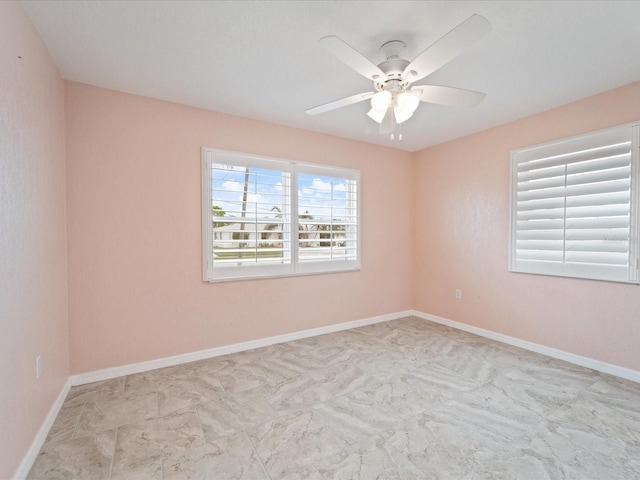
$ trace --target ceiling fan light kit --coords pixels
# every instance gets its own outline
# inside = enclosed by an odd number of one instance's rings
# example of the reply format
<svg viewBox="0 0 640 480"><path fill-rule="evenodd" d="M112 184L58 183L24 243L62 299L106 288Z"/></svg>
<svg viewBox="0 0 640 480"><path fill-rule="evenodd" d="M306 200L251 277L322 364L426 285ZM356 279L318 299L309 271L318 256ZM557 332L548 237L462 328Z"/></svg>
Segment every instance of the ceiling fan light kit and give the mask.
<svg viewBox="0 0 640 480"><path fill-rule="evenodd" d="M416 59L410 62L401 58L406 44L398 39L387 42L380 47L380 52L386 60L376 65L336 36L323 37L318 41L322 46L353 69L373 82L373 92L366 92L308 109L305 113L312 115L322 113L370 99L371 107L367 115L381 125L389 110L393 110L391 140L394 139L395 125L407 121L416 110L420 102L460 106L475 106L483 100L485 93L445 86L427 85L412 85L412 83L427 77L457 56L491 31L491 25L487 19L479 15L472 15L421 53ZM397 138L402 139L402 133Z"/></svg>

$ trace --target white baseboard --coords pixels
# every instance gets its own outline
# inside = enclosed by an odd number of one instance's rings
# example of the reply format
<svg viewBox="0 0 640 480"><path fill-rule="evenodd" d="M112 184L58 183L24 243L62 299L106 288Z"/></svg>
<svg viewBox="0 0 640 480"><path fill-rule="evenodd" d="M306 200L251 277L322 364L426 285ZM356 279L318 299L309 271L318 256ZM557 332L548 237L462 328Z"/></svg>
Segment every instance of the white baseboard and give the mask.
<svg viewBox="0 0 640 480"><path fill-rule="evenodd" d="M413 315L413 311L408 310L395 313L321 327L250 341L204 350L148 361L74 375L70 377L71 385L75 386L98 381L106 380L118 377L181 364L239 352L276 344L340 331L402 318Z"/></svg>
<svg viewBox="0 0 640 480"><path fill-rule="evenodd" d="M13 479L20 480L25 479L30 471L37 456L40 451L57 416L71 387L71 379L69 378L65 383L62 389L48 413L45 419L18 468L15 473Z"/></svg>
<svg viewBox="0 0 640 480"><path fill-rule="evenodd" d="M118 377L215 357L253 349L285 342L306 338L412 316L448 326L494 340L562 360L598 371L640 383L640 371L626 368L531 342L423 312L414 310L408 310L400 312L311 329L204 350L127 365L74 375L69 378L72 386L110 379Z"/></svg>
<svg viewBox="0 0 640 480"><path fill-rule="evenodd" d="M640 371L634 370L567 352L495 332L430 314L418 311L413 311L412 315L422 319L430 321L448 326L494 340L565 361L581 366L629 380L640 383Z"/></svg>

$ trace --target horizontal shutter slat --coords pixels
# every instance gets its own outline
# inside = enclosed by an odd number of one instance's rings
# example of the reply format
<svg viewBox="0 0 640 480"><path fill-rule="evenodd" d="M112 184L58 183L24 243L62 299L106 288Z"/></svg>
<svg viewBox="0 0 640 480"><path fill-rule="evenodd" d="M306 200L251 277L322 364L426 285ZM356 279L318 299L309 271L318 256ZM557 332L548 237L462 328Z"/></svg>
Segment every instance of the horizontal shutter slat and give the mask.
<svg viewBox="0 0 640 480"><path fill-rule="evenodd" d="M529 230L541 230L560 229L564 229L564 219L550 219L548 220L532 220L518 221L517 224L518 230L524 231Z"/></svg>
<svg viewBox="0 0 640 480"><path fill-rule="evenodd" d="M566 252L565 261L569 263L604 264L617 265L628 265L628 254L624 253L610 252L593 252L571 251Z"/></svg>
<svg viewBox="0 0 640 480"><path fill-rule="evenodd" d="M547 239L543 240L530 240L524 239L522 240L517 240L516 245L518 250L557 250L562 251L565 243L563 239L557 240L551 240Z"/></svg>
<svg viewBox="0 0 640 480"><path fill-rule="evenodd" d="M565 225L567 229L598 229L625 228L629 227L629 217L597 217L595 218L568 218Z"/></svg>
<svg viewBox="0 0 640 480"><path fill-rule="evenodd" d="M631 141L602 146L598 148L584 150L535 159L530 161L521 163L518 167L518 172L535 170L552 167L559 165L570 165L570 164L627 154L630 150L631 146Z"/></svg>
<svg viewBox="0 0 640 480"><path fill-rule="evenodd" d="M616 155L589 161L579 162L567 165L567 174L576 174L586 172L593 172L595 171L612 169L631 165L631 145L629 149L623 153Z"/></svg>
<svg viewBox="0 0 640 480"><path fill-rule="evenodd" d="M519 210L517 213L517 219L520 220L549 219L560 219L565 217L565 209L561 208L557 208L555 209L551 209Z"/></svg>
<svg viewBox="0 0 640 480"><path fill-rule="evenodd" d="M630 175L630 167L628 166L613 169L601 170L593 172L585 172L571 175L567 174L566 185L575 185L595 183L603 182L613 180L629 179Z"/></svg>
<svg viewBox="0 0 640 480"><path fill-rule="evenodd" d="M627 241L623 240L613 240L609 239L607 240L568 240L565 242L565 250L570 251L606 252L607 251L619 253L629 253L629 246Z"/></svg>
<svg viewBox="0 0 640 480"><path fill-rule="evenodd" d="M614 241L628 241L629 237L629 228L612 228L610 229L573 229L565 231L565 238L568 240L589 240Z"/></svg>
<svg viewBox="0 0 640 480"><path fill-rule="evenodd" d="M565 203L564 198L560 197L556 198L549 198L529 200L524 201L518 200L516 207L518 212L522 211L531 210L552 209L557 208L564 208Z"/></svg>
<svg viewBox="0 0 640 480"><path fill-rule="evenodd" d="M562 262L564 257L563 253L562 251L542 250L519 250L517 253L517 259L526 260L534 260L545 261Z"/></svg>
<svg viewBox="0 0 640 480"><path fill-rule="evenodd" d="M566 218L596 217L623 216L629 215L630 211L629 204L615 204L571 207L567 207L566 212Z"/></svg>
<svg viewBox="0 0 640 480"><path fill-rule="evenodd" d="M550 188L546 189L518 192L517 197L518 201L521 201L549 198L560 198L574 196L589 195L607 193L628 191L630 187L630 178L625 179L606 181L586 185L582 184L565 187Z"/></svg>
<svg viewBox="0 0 640 480"><path fill-rule="evenodd" d="M567 207L591 206L602 205L621 205L623 204L628 206L630 202L630 190L625 191L604 193L589 195L568 197L566 200Z"/></svg>
<svg viewBox="0 0 640 480"><path fill-rule="evenodd" d="M564 230L556 230L518 230L516 236L517 240L562 240L564 237Z"/></svg>

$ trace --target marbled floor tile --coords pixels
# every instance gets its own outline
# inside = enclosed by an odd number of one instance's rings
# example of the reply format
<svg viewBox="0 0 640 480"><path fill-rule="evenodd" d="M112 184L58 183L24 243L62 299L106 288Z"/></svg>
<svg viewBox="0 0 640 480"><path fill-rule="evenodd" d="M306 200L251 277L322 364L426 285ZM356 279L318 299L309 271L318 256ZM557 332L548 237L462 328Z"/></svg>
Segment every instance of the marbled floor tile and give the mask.
<svg viewBox="0 0 640 480"><path fill-rule="evenodd" d="M124 390L125 393L150 393L158 391L159 384L163 385L176 379L184 378L189 375L192 367L196 362L178 365L156 369L149 371L135 374L127 375L125 379ZM187 369L186 364L191 367Z"/></svg>
<svg viewBox="0 0 640 480"><path fill-rule="evenodd" d="M163 461L164 480L178 480L182 479L197 480L270 480L267 475L250 442L243 431L230 436L220 437L175 455L171 456Z"/></svg>
<svg viewBox="0 0 640 480"><path fill-rule="evenodd" d="M284 352L275 357L270 358L264 361L264 364L276 370L287 372L287 377L299 375L324 366L321 361L302 349L295 349L290 351Z"/></svg>
<svg viewBox="0 0 640 480"><path fill-rule="evenodd" d="M377 352L381 350L383 345L383 342L379 340L375 332L370 332L359 329L354 329L350 330L346 330L340 333L343 339L344 344L349 348L355 351L362 352Z"/></svg>
<svg viewBox="0 0 640 480"><path fill-rule="evenodd" d="M543 365L551 371L564 372L570 372L575 376L581 375L587 378L596 380L605 375L589 368L574 364L558 359L542 355L536 356L535 363L538 365Z"/></svg>
<svg viewBox="0 0 640 480"><path fill-rule="evenodd" d="M364 355L360 355L351 362L366 374L373 375L379 379L392 377L406 373L414 367L409 364L403 363L398 357L391 352L385 351Z"/></svg>
<svg viewBox="0 0 640 480"><path fill-rule="evenodd" d="M381 322L374 324L368 325L348 330L351 334L363 335L377 339L382 335L395 329L387 322Z"/></svg>
<svg viewBox="0 0 640 480"><path fill-rule="evenodd" d="M276 412L283 413L296 409L301 409L329 399L333 396L325 387L323 383L316 380L309 375L303 374L291 379L286 379L281 382L272 384L261 388L266 399Z"/></svg>
<svg viewBox="0 0 640 480"><path fill-rule="evenodd" d="M297 376L299 373L289 370L285 371L281 368L261 362L263 363L240 363L231 367L221 370L217 375L225 391L229 393L235 393L259 387L267 386Z"/></svg>
<svg viewBox="0 0 640 480"><path fill-rule="evenodd" d="M385 444L390 456L398 463L407 461L414 465L423 475L418 478L440 480L457 480L467 473L493 457L495 451L489 446L485 445L479 440L467 435L464 426L449 422L447 418L425 416L407 421L402 428L393 431Z"/></svg>
<svg viewBox="0 0 640 480"><path fill-rule="evenodd" d="M134 393L115 397L107 397L86 403L78 421L74 437L79 437L118 427L124 425L155 417L158 415L158 408L157 397L155 393L138 394Z"/></svg>
<svg viewBox="0 0 640 480"><path fill-rule="evenodd" d="M311 348L301 345L294 346L287 351L281 353L277 356L266 360L267 363L300 373L305 373L310 370L327 367L343 363L349 360L354 356L355 352L347 347L343 346L329 345L321 344Z"/></svg>
<svg viewBox="0 0 640 480"><path fill-rule="evenodd" d="M500 440L507 443L521 435L543 421L544 417L532 406L526 402L522 403L516 402L503 391L489 384L460 395L454 399L449 400L434 410L456 415L458 419L464 421L469 430L473 430L480 435L492 435L496 441Z"/></svg>
<svg viewBox="0 0 640 480"><path fill-rule="evenodd" d="M482 382L472 380L462 376L438 364L433 363L412 370L404 376L406 380L414 389L423 394L425 399L432 404L442 403L447 400L458 396L482 385Z"/></svg>
<svg viewBox="0 0 640 480"><path fill-rule="evenodd" d="M640 397L636 397L605 382L598 383L548 416L548 419L579 435L586 435L592 438L614 439L626 448L636 450L640 455Z"/></svg>
<svg viewBox="0 0 640 480"><path fill-rule="evenodd" d="M423 334L429 331L435 331L439 329L440 325L433 322L427 321L414 316L411 316L386 322L389 327L407 332L418 334Z"/></svg>
<svg viewBox="0 0 640 480"><path fill-rule="evenodd" d="M467 347L457 351L455 355L443 355L433 361L454 372L460 376L479 383L486 383L494 379L501 373L503 373L513 368L513 364L505 364L500 362L489 356L485 356L476 348L471 348Z"/></svg>
<svg viewBox="0 0 640 480"><path fill-rule="evenodd" d="M349 395L335 397L313 407L313 411L317 413L318 417L324 423L331 426L333 430L350 445L360 443L370 436L391 428L400 422L397 417L383 410L372 408L371 398L355 398Z"/></svg>
<svg viewBox="0 0 640 480"><path fill-rule="evenodd" d="M162 461L160 459L149 462L131 466L125 470L115 470L109 480L163 480Z"/></svg>
<svg viewBox="0 0 640 480"><path fill-rule="evenodd" d="M289 348L284 344L274 344L276 345L271 345L235 353L228 356L232 357L233 361L241 364L246 363L250 364L259 363L279 355L283 351L285 351Z"/></svg>
<svg viewBox="0 0 640 480"><path fill-rule="evenodd" d="M211 393L204 396L196 408L204 430L206 438L211 441L220 436L228 435L263 423L275 417L276 413L264 397L259 388L234 394L223 393L219 394Z"/></svg>
<svg viewBox="0 0 640 480"><path fill-rule="evenodd" d="M453 339L462 343L476 344L479 342L484 343L493 341L489 339L460 329L451 327L444 325L439 325L436 327L438 331L448 336Z"/></svg>
<svg viewBox="0 0 640 480"><path fill-rule="evenodd" d="M491 381L491 385L501 390L504 394L515 402L525 405L543 415L549 414L577 396L581 392L594 383L596 379L574 374L570 371L560 371L554 370L550 371L543 365L533 365L529 364L509 371L499 375Z"/></svg>
<svg viewBox="0 0 640 480"><path fill-rule="evenodd" d="M530 480L551 479L555 480L572 479L616 479L627 480L640 478L640 450L629 450L616 437L608 438L566 428L553 422L547 422L516 441L485 464L467 475L463 480L482 480L495 479Z"/></svg>
<svg viewBox="0 0 640 480"><path fill-rule="evenodd" d="M441 357L455 357L462 353L469 348L445 335L437 333L422 336L419 343L415 345L396 345L389 348L398 359L409 368L414 368L426 365L431 365Z"/></svg>
<svg viewBox="0 0 640 480"><path fill-rule="evenodd" d="M216 376L200 374L190 372L181 377L164 381L158 384L158 405L159 415L165 415L174 411L193 407L200 401L202 397L208 394L224 393L224 389L221 383Z"/></svg>
<svg viewBox="0 0 640 480"><path fill-rule="evenodd" d="M419 469L405 458L394 457L385 446L386 439L380 436L374 436L362 443L346 449L324 458L320 459L315 462L316 471L321 479L343 480L369 480L373 479L396 480L424 480L425 476Z"/></svg>
<svg viewBox="0 0 640 480"><path fill-rule="evenodd" d="M589 387L585 392L585 396L600 400L607 405L619 411L625 415L632 417L636 419L640 416L640 384L619 378L606 375L602 375L602 378Z"/></svg>
<svg viewBox="0 0 640 480"><path fill-rule="evenodd" d="M294 413L277 418L259 426L248 430L247 433L258 455L271 478L279 478L296 475L300 473L313 471L313 463L316 459L328 456L347 447L348 443L338 436L332 429L317 418L317 414L312 411L299 411Z"/></svg>
<svg viewBox="0 0 640 480"><path fill-rule="evenodd" d="M73 436L77 424L85 404L65 405L60 410L47 436L46 442L65 440L70 440Z"/></svg>
<svg viewBox="0 0 640 480"><path fill-rule="evenodd" d="M401 419L416 415L440 403L439 399L432 396L431 392L419 391L415 389L404 374L384 379L373 379L356 391L344 395L354 403L368 407L373 415L382 415Z"/></svg>
<svg viewBox="0 0 640 480"><path fill-rule="evenodd" d="M347 394L356 390L373 380L374 376L369 374L365 374L360 368L351 363L346 363L335 366L311 371L307 374L318 382L322 382L323 388L333 396Z"/></svg>
<svg viewBox="0 0 640 480"><path fill-rule="evenodd" d="M147 393L157 393L157 386L155 370L153 371L127 375L124 380L124 390L125 394L134 393L142 394Z"/></svg>
<svg viewBox="0 0 640 480"><path fill-rule="evenodd" d="M239 363L240 358L236 359L238 354L228 354L226 355L218 356L206 359L190 362L189 364L191 371L206 374L216 374L223 369L233 367Z"/></svg>
<svg viewBox="0 0 640 480"><path fill-rule="evenodd" d="M515 405L498 390L493 387L489 386L463 394L457 399L451 400L409 420L389 439L389 444L399 456L405 456L421 470L425 473L425 478L458 478L481 465L507 446L533 428L533 424L542 420L537 414L518 405Z"/></svg>
<svg viewBox="0 0 640 480"><path fill-rule="evenodd" d="M97 480L109 478L112 459L114 453L115 435L115 429L97 434L65 441L46 443L39 453L27 477L31 480L54 480L65 479L74 480L78 479Z"/></svg>
<svg viewBox="0 0 640 480"><path fill-rule="evenodd" d="M121 427L117 429L117 440L112 470L112 474L120 474L141 466L152 466L164 458L176 454L205 442L204 435L199 418L195 412L176 412L166 416Z"/></svg>
<svg viewBox="0 0 640 480"><path fill-rule="evenodd" d="M117 396L122 394L124 389L124 377L119 377L119 378L87 384L79 386L75 386L71 388L64 402L65 406L75 405L89 401L107 397Z"/></svg>

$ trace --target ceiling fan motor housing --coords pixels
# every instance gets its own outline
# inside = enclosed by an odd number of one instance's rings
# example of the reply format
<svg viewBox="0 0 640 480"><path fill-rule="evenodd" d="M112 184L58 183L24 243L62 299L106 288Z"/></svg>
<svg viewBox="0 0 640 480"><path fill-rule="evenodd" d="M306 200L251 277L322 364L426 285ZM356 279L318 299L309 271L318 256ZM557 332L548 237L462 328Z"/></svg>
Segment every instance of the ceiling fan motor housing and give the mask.
<svg viewBox="0 0 640 480"><path fill-rule="evenodd" d="M410 62L402 59L391 59L385 61L378 65L380 69L385 75L387 79L374 79L374 87L378 92L389 88L389 87L402 89L407 88L410 82L402 77L403 72Z"/></svg>

